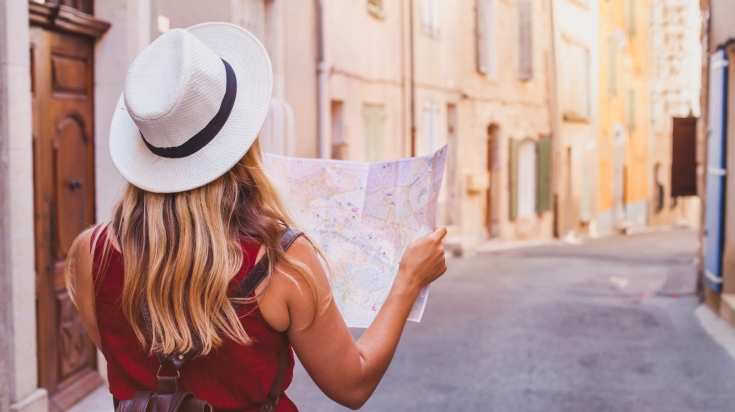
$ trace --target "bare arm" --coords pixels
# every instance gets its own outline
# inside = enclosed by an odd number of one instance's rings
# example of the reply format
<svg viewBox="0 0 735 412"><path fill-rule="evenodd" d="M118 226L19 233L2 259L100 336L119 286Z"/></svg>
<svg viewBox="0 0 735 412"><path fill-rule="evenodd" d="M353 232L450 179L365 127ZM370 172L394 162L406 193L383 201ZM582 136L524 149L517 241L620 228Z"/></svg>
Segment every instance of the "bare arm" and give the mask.
<svg viewBox="0 0 735 412"><path fill-rule="evenodd" d="M353 409L361 407L374 391L390 364L412 306L421 288L443 274L446 269L441 241L447 229L441 228L411 244L402 259L397 277L384 305L375 320L358 341L354 341L334 301L330 301L311 326L307 328L312 318L313 306L305 284L296 285L284 277L276 275L266 294L285 297L288 316L287 334L300 360L314 381L325 394L336 402ZM313 249L306 240L301 239L287 252L289 256L306 264L315 273L321 302L329 295L330 288L326 275Z"/></svg>

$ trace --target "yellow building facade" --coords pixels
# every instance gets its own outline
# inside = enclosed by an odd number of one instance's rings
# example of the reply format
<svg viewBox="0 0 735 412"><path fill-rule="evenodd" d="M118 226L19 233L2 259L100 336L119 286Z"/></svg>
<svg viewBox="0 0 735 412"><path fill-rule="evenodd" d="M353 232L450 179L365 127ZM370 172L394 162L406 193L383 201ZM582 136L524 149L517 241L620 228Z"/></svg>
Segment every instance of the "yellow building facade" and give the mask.
<svg viewBox="0 0 735 412"><path fill-rule="evenodd" d="M650 167L649 65L649 47L648 0L599 0L600 19L599 104L599 177L597 230L602 233L628 228L644 226L649 222L650 183L653 172Z"/></svg>

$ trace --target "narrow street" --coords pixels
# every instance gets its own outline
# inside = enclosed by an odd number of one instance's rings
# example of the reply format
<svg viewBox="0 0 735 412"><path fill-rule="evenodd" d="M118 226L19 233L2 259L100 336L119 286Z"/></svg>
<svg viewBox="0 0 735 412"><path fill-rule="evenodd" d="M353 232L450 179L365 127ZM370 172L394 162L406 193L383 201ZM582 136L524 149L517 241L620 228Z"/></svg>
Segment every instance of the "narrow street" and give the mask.
<svg viewBox="0 0 735 412"><path fill-rule="evenodd" d="M559 244L481 253L471 258L450 260L448 273L433 286L422 324L408 324L393 363L379 387L362 410L369 411L640 411L735 411L735 360L705 332L696 314L705 311L694 294L696 233L686 229L589 240L577 246ZM345 411L322 395L300 365L288 393L303 411Z"/></svg>

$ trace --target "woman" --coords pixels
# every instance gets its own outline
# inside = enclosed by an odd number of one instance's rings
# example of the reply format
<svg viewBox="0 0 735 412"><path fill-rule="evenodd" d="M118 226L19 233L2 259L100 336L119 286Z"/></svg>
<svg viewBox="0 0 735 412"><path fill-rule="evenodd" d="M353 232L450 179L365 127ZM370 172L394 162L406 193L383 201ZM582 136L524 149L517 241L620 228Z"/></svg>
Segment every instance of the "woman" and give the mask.
<svg viewBox="0 0 735 412"><path fill-rule="evenodd" d="M260 147L257 137L268 110L272 81L270 62L262 45L246 30L226 23L207 23L184 30L170 30L147 47L132 64L111 126L110 151L114 164L129 183L109 222L80 234L67 261L67 284L90 336L107 360L110 391L117 400L130 399L140 390L156 391L156 378L161 369L155 355L180 360L196 352L180 370L179 389L189 391L218 410L257 410L265 401L278 373L279 355L284 354L285 374L276 394L278 411L297 411L284 392L292 379L293 359L289 343L316 384L330 399L350 408L359 409L372 394L389 365L412 306L421 288L441 276L446 269L441 241L447 230L441 228L408 246L386 302L373 323L357 342L353 340L333 299L319 248L302 235L286 251L279 242L285 230L294 226L262 168ZM231 294L261 260L271 262L265 278L246 299L231 299Z"/></svg>

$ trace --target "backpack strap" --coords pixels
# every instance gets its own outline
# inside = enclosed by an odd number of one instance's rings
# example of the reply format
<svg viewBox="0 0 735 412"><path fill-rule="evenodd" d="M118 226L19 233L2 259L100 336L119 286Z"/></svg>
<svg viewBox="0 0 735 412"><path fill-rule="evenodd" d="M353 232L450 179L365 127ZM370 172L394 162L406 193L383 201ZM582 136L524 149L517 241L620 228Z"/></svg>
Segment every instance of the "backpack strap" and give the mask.
<svg viewBox="0 0 735 412"><path fill-rule="evenodd" d="M283 388L283 383L285 378L285 374L290 352L290 345L288 339L284 339L283 347L279 356L279 362L277 374L272 384L267 397L260 407L258 412L270 412L274 410Z"/></svg>

